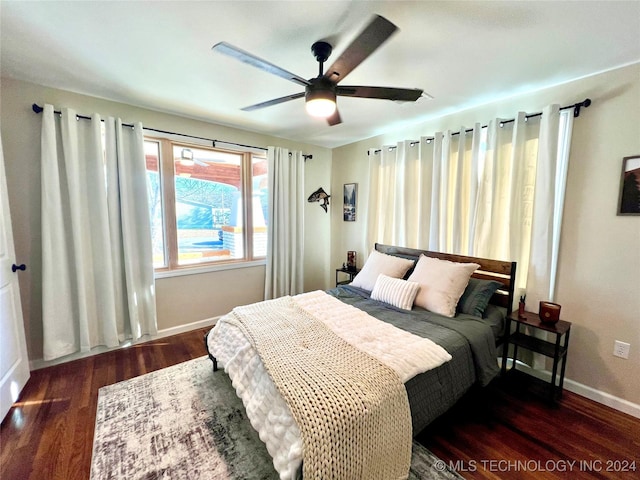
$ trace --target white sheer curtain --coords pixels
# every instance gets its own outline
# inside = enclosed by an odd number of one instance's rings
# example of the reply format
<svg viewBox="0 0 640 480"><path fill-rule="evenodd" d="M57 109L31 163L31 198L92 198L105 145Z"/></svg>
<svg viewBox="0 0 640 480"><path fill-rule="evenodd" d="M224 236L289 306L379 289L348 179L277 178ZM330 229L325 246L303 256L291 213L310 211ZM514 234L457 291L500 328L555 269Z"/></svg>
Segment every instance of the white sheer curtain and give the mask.
<svg viewBox="0 0 640 480"><path fill-rule="evenodd" d="M405 140L395 145L369 151L370 196L367 229L368 242L371 246L376 242L464 254L473 254L473 235L477 196L478 172L481 155L480 146L483 138L481 126L477 124L469 134L464 127L460 132L438 132L431 138L423 137L418 141Z"/></svg>
<svg viewBox="0 0 640 480"><path fill-rule="evenodd" d="M513 122L505 123L500 119L491 120L487 129L486 151L483 169L478 189L477 227L475 233L473 255L517 262L516 288L525 288L529 261L531 240L531 227L533 215L533 197L535 190L535 177L540 126L538 117L527 121L524 112L519 112Z"/></svg>
<svg viewBox="0 0 640 480"><path fill-rule="evenodd" d="M95 113L89 121L78 121L74 110L64 108L59 119L51 105L45 105L42 120L42 248L44 360L50 360L79 351L87 351L98 345L114 347L127 339L135 340L146 334L157 334L154 284L142 125L137 123L134 128L123 127L120 119L106 118L103 137L101 117Z"/></svg>
<svg viewBox="0 0 640 480"><path fill-rule="evenodd" d="M265 287L265 299L271 299L286 295L294 295L303 292L304 222L304 159L301 151L290 152L286 149L278 147L268 147L268 162L269 219Z"/></svg>
<svg viewBox="0 0 640 480"><path fill-rule="evenodd" d="M517 261L517 288L527 288L527 303L553 299L572 123L572 110L560 111L557 104L545 108L541 117L528 117L521 111L512 122L495 118L486 129L477 124L472 128L463 127L457 132L436 132L433 137L401 142L394 146L369 151L370 191L367 236L369 245L379 242L453 253Z"/></svg>

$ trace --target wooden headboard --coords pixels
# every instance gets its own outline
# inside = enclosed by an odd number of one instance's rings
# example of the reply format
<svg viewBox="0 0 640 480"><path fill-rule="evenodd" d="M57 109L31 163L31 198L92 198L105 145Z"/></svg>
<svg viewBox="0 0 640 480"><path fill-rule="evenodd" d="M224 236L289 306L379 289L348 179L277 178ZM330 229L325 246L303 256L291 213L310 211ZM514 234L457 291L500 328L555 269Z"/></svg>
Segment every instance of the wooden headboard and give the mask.
<svg viewBox="0 0 640 480"><path fill-rule="evenodd" d="M473 273L472 277L500 282L505 287L496 291L489 303L507 308L507 315L511 314L514 297L515 280L516 268L516 262L512 262L435 252L404 247L393 246L376 243L375 250L386 254L408 258L417 260L420 255L461 263L477 263L481 267Z"/></svg>

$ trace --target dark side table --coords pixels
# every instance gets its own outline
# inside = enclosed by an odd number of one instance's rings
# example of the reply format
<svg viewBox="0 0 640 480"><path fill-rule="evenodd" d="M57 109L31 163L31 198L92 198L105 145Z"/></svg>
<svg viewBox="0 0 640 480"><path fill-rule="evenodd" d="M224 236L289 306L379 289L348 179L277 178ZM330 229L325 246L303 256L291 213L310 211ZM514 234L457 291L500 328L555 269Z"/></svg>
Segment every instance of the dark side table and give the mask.
<svg viewBox="0 0 640 480"><path fill-rule="evenodd" d="M358 272L359 273L360 269L349 269L342 267L336 269L336 287L339 285L351 283ZM340 280L340 276L346 274L349 278L346 280Z"/></svg>
<svg viewBox="0 0 640 480"><path fill-rule="evenodd" d="M521 316L515 311L507 317L506 326L506 334L503 348L502 363L502 371L503 375L507 373L507 361L509 344L513 344L513 358L511 370L515 370L518 346L544 355L553 359L553 367L550 382L550 397L552 401L561 398L562 394L571 325L568 321L560 320L556 323L549 323L541 322L539 315L531 312L526 312ZM543 340L532 335L533 329L536 329L555 334L555 342ZM557 382L559 362L562 362L558 381ZM511 325L515 321L515 331L511 333Z"/></svg>

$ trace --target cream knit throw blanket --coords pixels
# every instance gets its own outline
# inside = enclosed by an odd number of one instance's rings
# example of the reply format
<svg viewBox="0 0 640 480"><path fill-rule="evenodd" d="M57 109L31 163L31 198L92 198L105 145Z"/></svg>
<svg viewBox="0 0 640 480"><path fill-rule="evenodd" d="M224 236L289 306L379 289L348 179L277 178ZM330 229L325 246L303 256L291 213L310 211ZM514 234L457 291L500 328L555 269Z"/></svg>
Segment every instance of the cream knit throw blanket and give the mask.
<svg viewBox="0 0 640 480"><path fill-rule="evenodd" d="M412 433L410 412L405 387L393 370L347 343L330 330L321 322L302 309L289 296L234 309L227 319L241 328L259 354L276 387L289 406L293 416L300 428L303 442L303 478L325 480L374 479L391 480L407 478L410 464Z"/></svg>

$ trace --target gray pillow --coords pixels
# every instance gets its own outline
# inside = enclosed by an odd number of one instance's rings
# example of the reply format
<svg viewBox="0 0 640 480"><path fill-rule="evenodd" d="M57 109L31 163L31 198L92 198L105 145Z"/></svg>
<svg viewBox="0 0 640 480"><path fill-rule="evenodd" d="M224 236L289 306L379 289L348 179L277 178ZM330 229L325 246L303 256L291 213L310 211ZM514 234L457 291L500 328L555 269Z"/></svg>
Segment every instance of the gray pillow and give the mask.
<svg viewBox="0 0 640 480"><path fill-rule="evenodd" d="M479 317L483 317L484 312L491 298L496 290L504 286L500 282L489 280L470 278L469 282L458 302L457 307L457 312L473 315Z"/></svg>

